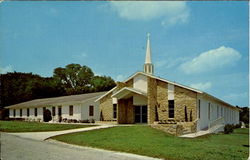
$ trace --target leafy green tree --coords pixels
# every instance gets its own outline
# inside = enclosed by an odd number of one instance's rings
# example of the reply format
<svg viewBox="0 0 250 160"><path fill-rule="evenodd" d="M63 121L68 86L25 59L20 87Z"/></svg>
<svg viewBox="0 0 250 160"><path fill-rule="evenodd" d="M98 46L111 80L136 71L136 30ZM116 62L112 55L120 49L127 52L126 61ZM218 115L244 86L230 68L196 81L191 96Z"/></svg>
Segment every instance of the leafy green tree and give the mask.
<svg viewBox="0 0 250 160"><path fill-rule="evenodd" d="M240 116L240 121L242 121L246 124L249 124L249 107L242 107L244 108L239 108L241 109Z"/></svg>
<svg viewBox="0 0 250 160"><path fill-rule="evenodd" d="M71 94L82 93L90 92L91 88L91 80L94 76L94 74L90 68L86 66L82 66L78 64L70 64L63 68L59 67L54 70L54 74L53 76L57 82L61 84L65 89L67 93L67 94Z"/></svg>
<svg viewBox="0 0 250 160"><path fill-rule="evenodd" d="M103 76L94 76L92 79L91 84L92 82L93 91L104 91L109 90L115 86L116 85L114 81L111 77Z"/></svg>

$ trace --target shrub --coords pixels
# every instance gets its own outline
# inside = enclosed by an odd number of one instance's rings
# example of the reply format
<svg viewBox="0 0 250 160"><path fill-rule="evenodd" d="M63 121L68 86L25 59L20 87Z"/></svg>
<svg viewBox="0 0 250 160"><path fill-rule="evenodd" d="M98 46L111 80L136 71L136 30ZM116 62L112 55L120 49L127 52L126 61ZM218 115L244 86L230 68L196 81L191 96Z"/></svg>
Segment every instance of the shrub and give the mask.
<svg viewBox="0 0 250 160"><path fill-rule="evenodd" d="M95 123L95 120L94 119L90 119L89 122L91 123Z"/></svg>
<svg viewBox="0 0 250 160"><path fill-rule="evenodd" d="M232 124L228 124L226 125L225 125L224 129L224 133L227 134L232 133L234 128L234 125Z"/></svg>
<svg viewBox="0 0 250 160"><path fill-rule="evenodd" d="M88 119L86 120L80 120L80 123L90 123Z"/></svg>
<svg viewBox="0 0 250 160"><path fill-rule="evenodd" d="M240 128L241 126L240 122L239 124L237 124L233 127L236 128Z"/></svg>

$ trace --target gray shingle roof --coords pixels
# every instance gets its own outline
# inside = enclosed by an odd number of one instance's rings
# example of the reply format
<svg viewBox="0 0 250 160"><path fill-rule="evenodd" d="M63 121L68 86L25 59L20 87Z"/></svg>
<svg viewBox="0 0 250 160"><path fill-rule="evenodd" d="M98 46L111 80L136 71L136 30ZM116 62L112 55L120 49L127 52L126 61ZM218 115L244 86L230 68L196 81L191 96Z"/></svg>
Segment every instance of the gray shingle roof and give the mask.
<svg viewBox="0 0 250 160"><path fill-rule="evenodd" d="M83 102L89 100L93 98L94 100L98 98L102 95L106 93L107 92L94 92L96 93L91 93L76 95L65 96L49 98L37 99L20 103L12 105L5 107L6 108L18 108L35 107L43 107L53 105L57 105L67 103L72 103Z"/></svg>

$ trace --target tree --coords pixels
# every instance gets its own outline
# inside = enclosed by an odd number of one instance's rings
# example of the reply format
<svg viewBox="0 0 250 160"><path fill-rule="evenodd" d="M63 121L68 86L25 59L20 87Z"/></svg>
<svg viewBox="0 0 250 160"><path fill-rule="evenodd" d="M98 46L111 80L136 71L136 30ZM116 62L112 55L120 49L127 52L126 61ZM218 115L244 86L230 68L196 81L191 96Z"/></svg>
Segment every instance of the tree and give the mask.
<svg viewBox="0 0 250 160"><path fill-rule="evenodd" d="M82 66L78 64L70 64L63 68L59 67L54 70L54 74L53 76L57 82L63 86L68 94L86 93L91 91L92 86L91 85L91 80L94 76L94 74L90 68L86 66Z"/></svg>
<svg viewBox="0 0 250 160"><path fill-rule="evenodd" d="M112 89L115 85L116 85L114 81L111 77L103 76L94 76L91 81L92 87L93 87L93 91L104 91Z"/></svg>
<svg viewBox="0 0 250 160"><path fill-rule="evenodd" d="M244 122L245 124L249 124L249 107L242 107L244 108L239 108L241 109L240 116L240 121Z"/></svg>

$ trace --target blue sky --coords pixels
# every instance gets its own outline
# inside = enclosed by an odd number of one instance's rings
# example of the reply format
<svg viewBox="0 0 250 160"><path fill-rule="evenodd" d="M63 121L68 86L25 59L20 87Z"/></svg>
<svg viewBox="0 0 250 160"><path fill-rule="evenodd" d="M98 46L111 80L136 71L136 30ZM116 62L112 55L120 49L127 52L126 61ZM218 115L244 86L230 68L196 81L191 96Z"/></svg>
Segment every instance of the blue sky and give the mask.
<svg viewBox="0 0 250 160"><path fill-rule="evenodd" d="M137 71L142 71L145 57L146 33L151 32L152 61L155 66L155 75L186 85L203 90L234 105L248 106L248 49L249 45L248 38L248 2L149 2L50 2L45 1L41 2L0 2L0 72L4 73L13 71L22 72L31 72L46 77L53 76L53 68L64 66L71 63L76 63L89 66L95 74L111 76L115 80L123 80Z"/></svg>

